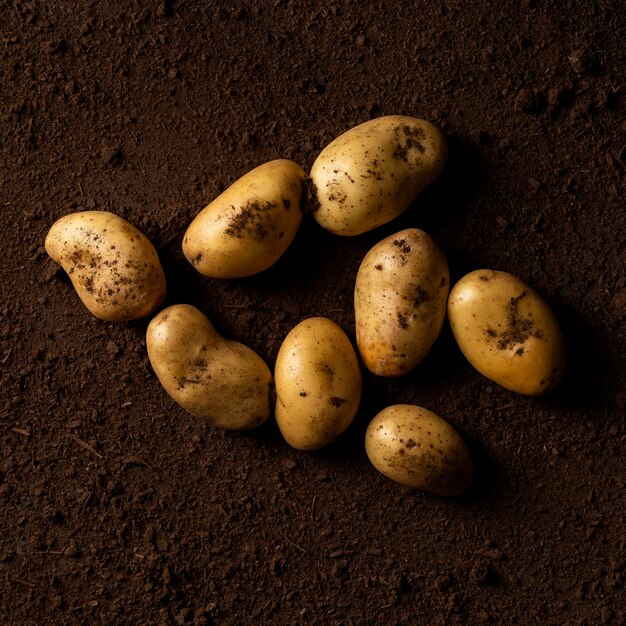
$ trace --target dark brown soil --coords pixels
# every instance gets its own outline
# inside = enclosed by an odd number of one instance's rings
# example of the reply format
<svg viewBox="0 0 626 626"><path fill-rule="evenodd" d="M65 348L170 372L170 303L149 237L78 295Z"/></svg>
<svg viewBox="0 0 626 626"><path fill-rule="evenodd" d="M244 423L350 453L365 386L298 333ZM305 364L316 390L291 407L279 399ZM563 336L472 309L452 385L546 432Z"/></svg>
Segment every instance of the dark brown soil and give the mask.
<svg viewBox="0 0 626 626"><path fill-rule="evenodd" d="M3 0L0 4L0 235L2 239L0 294L1 429L0 496L0 621L5 624L613 624L624 624L624 466L626 259L624 76L625 13L618 0L565 3L547 0L348 3L282 0L255 3ZM104 209L123 216L149 236L160 253L168 279L167 304L186 301L204 310L223 334L249 344L272 366L282 339L295 324L310 315L327 315L354 337L352 294L358 264L372 244L406 227L419 226L434 236L448 255L453 280L478 267L509 271L545 296L562 323L568 354L568 375L554 394L536 399L514 395L483 378L465 361L446 327L426 360L407 376L387 381L365 373L362 407L352 427L329 448L315 453L297 453L284 442L273 422L250 434L223 433L186 414L168 398L148 364L144 339L147 322L109 324L90 315L42 246L52 221L70 211ZM321 230L308 213L291 249L273 268L249 279L222 281L201 277L181 254L182 236L193 215L237 178L266 160L289 157L308 169L323 146L351 126L382 114L410 114L437 122L449 138L450 156L445 172L402 217L365 235L343 239ZM450 500L412 491L377 474L364 455L364 433L370 419L387 404L421 404L449 420L469 443L478 471L467 496Z"/></svg>

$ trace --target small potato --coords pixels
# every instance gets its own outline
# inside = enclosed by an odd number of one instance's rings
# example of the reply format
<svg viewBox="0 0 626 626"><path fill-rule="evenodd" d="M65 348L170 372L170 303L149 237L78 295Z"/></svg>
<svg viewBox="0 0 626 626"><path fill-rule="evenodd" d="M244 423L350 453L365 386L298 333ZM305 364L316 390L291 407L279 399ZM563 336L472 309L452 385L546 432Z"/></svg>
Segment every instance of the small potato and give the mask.
<svg viewBox="0 0 626 626"><path fill-rule="evenodd" d="M303 450L311 450L321 448L329 443L350 425L358 409L361 393L361 376L355 352L348 338L341 328L327 318L313 317L298 324L286 337L278 353L275 369L276 403L275 412L276 420L283 436L292 447Z"/></svg>
<svg viewBox="0 0 626 626"><path fill-rule="evenodd" d="M358 235L390 221L402 213L425 187L434 181L442 171L447 158L447 146L444 136L435 126L424 120L403 116L387 116L371 120L349 130L330 143L318 156L312 167L310 177L315 188L316 202L313 215L320 225L337 235Z"/></svg>
<svg viewBox="0 0 626 626"><path fill-rule="evenodd" d="M478 269L459 280L451 291L448 303L448 315L453 334L463 353L473 366L483 375L511 391L531 396L542 395L552 390L562 378L565 368L565 356L563 340L558 323L551 309L541 297L521 280L505 272Z"/></svg>
<svg viewBox="0 0 626 626"><path fill-rule="evenodd" d="M163 301L166 286L164 274L156 250L148 239L139 230L117 215L103 211L86 211L66 215L53 224L45 240L45 248L49 256L63 267L69 276L80 298L92 314L105 321L116 322L129 321L147 316Z"/></svg>
<svg viewBox="0 0 626 626"><path fill-rule="evenodd" d="M148 325L146 342L150 362L161 383L172 398L192 415L206 419L217 427L229 430L244 430L258 426L268 419L270 412L269 392L272 377L269 369L263 360L251 349L240 343L223 338L218 334L204 314L191 305L180 304L164 309Z"/></svg>
<svg viewBox="0 0 626 626"><path fill-rule="evenodd" d="M301 203L302 185L305 174L300 166L290 160L274 160L256 168L239 179L198 214L186 231L183 241L183 252L188 261L203 275L218 278L229 278L249 276L267 269L277 261L287 249L294 238L302 219Z"/></svg>
<svg viewBox="0 0 626 626"><path fill-rule="evenodd" d="M368 427L366 434L366 452L374 467L389 478L403 485L445 496L456 496L465 491L473 480L473 464L468 450L463 440L452 426L444 420L425 408L402 404L388 407L376 415Z"/></svg>
<svg viewBox="0 0 626 626"><path fill-rule="evenodd" d="M354 297L357 342L360 353L368 369L378 376L398 376L406 373L418 364L428 352L439 334L444 320L449 286L449 271L444 253L429 235L419 229L407 229L384 239L372 248L363 259L357 275Z"/></svg>

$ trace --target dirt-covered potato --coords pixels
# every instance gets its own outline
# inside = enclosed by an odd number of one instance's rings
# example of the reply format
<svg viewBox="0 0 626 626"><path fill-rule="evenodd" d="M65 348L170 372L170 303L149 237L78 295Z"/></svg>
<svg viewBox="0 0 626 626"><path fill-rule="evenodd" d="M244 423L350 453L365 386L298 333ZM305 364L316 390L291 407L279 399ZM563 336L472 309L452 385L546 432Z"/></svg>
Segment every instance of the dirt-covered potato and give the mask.
<svg viewBox="0 0 626 626"><path fill-rule="evenodd" d="M227 430L243 430L253 428L263 423L270 415L269 391L272 378L271 373L264 361L251 349L240 343L226 339L219 335L204 314L191 305L179 304L167 308L158 314L149 324L146 339L148 354L152 366L162 384L171 397L192 415L206 419L214 425Z"/></svg>
<svg viewBox="0 0 626 626"><path fill-rule="evenodd" d="M429 410L418 406L401 404L388 407L376 415L368 427L366 434L366 452L373 465L387 477L403 485L445 496L456 496L465 491L473 480L473 465L468 449L460 436L450 424Z"/></svg>
<svg viewBox="0 0 626 626"><path fill-rule="evenodd" d="M50 229L45 241L45 248L49 256L63 267L69 276L78 295L92 314L105 321L118 322L133 320L149 315L164 299L166 286L165 277L156 250L147 237L124 219L112 213L103 211L86 211L66 215L55 222Z"/></svg>
<svg viewBox="0 0 626 626"><path fill-rule="evenodd" d="M364 258L357 274L354 297L357 345L367 368L378 376L399 376L409 371L421 361L430 349L439 334L445 317L446 305L449 288L449 271L444 253L434 240L425 232L414 228L401 231L384 239L373 247Z"/></svg>
<svg viewBox="0 0 626 626"><path fill-rule="evenodd" d="M285 339L278 353L275 369L276 403L275 414L278 425L286 441L295 448L303 450L313 450L327 445L350 425L357 411L361 395L361 376L356 355L351 343L341 328L329 319L317 317L305 320L292 329Z"/></svg>
<svg viewBox="0 0 626 626"><path fill-rule="evenodd" d="M565 354L563 340L557 319L547 303L530 287L514 276L505 272L488 270L477 270L463 277L451 290L448 303L448 316L455 339L465 356L478 371L500 385L517 393L534 396L549 392L559 383L565 371Z"/></svg>
<svg viewBox="0 0 626 626"><path fill-rule="evenodd" d="M347 131L324 148L312 166L310 176L315 189L314 217L321 226L338 235L357 235L390 221L402 213L423 189L437 178L443 169L447 158L447 146L444 136L434 125L424 120L405 116L385 116L366 122Z"/></svg>
<svg viewBox="0 0 626 626"><path fill-rule="evenodd" d="M294 238L302 219L301 201L302 185L305 174L301 167L292 161L280 159L263 164L240 178L198 214L187 229L183 241L183 252L188 261L203 275L218 278L229 278L249 276L267 269L281 257Z"/></svg>

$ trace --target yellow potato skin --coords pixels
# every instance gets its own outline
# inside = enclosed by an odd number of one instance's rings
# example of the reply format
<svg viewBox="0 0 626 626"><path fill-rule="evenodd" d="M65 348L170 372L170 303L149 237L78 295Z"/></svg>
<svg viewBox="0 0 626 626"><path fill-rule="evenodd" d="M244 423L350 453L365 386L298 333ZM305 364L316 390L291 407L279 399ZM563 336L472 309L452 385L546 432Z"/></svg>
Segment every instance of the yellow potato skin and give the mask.
<svg viewBox="0 0 626 626"><path fill-rule="evenodd" d="M301 201L302 185L305 174L301 167L292 161L279 159L261 165L240 178L200 212L188 227L183 239L183 251L186 258L201 274L216 278L230 278L250 276L266 269L275 263L286 250L294 238L302 219Z"/></svg>
<svg viewBox="0 0 626 626"><path fill-rule="evenodd" d="M361 263L356 280L354 296L357 345L366 367L374 374L387 377L403 375L416 366L425 356L432 346L441 330L445 316L450 277L447 262L443 251L426 232L414 228L401 231L382 240L369 251Z"/></svg>
<svg viewBox="0 0 626 626"><path fill-rule="evenodd" d="M348 338L341 328L329 319L314 317L305 320L292 329L285 339L278 353L275 369L276 400L275 415L280 431L290 446L302 450L314 450L327 445L350 425L357 411L360 402L362 381L356 354Z"/></svg>
<svg viewBox="0 0 626 626"><path fill-rule="evenodd" d="M366 430L366 453L375 468L389 478L403 485L444 496L458 496L470 486L473 476L473 466L470 454L463 440L453 427L440 417L425 408L412 405L399 404L388 407L376 415Z"/></svg>
<svg viewBox="0 0 626 626"><path fill-rule="evenodd" d="M442 133L428 121L406 116L385 116L368 121L345 132L323 149L312 166L310 176L316 191L316 201L313 216L321 226L338 235L358 235L390 221L402 213L425 187L434 181L442 171L447 158L447 143Z"/></svg>
<svg viewBox="0 0 626 626"><path fill-rule="evenodd" d="M230 430L247 430L258 426L268 419L270 412L269 390L272 378L270 370L262 359L254 351L242 344L221 337L204 314L191 305L181 304L166 308L155 317L148 326L146 340L148 354L151 364L160 382L171 397L188 412L197 417L203 418L219 428Z"/></svg>
<svg viewBox="0 0 626 626"><path fill-rule="evenodd" d="M487 270L477 270L461 278L452 288L448 303L448 316L453 334L462 352L473 366L483 375L509 390L525 395L536 396L550 392L560 382L565 370L565 353L563 340L557 319L548 305L538 294L522 281L507 272Z"/></svg>
<svg viewBox="0 0 626 626"><path fill-rule="evenodd" d="M113 322L123 322L148 316L164 299L166 287L165 277L156 250L147 237L124 219L112 213L103 211L86 211L66 215L55 222L50 229L45 240L45 248L49 256L67 272L79 297L91 313L102 320Z"/></svg>

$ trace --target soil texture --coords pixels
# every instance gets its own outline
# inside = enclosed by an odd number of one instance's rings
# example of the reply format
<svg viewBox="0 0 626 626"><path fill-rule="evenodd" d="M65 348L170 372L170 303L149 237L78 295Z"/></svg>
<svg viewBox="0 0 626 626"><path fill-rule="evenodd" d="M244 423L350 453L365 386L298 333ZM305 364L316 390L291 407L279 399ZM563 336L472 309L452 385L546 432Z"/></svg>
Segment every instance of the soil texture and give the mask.
<svg viewBox="0 0 626 626"><path fill-rule="evenodd" d="M554 0L373 2L271 0L222 2L108 0L0 0L0 365L0 623L24 626L44 624L447 624L592 625L625 623L624 470L626 259L624 72L625 9L618 0L563 3ZM567 376L554 393L538 399L516 395L480 376L461 355L447 325L426 359L403 378L381 379L364 371L364 393L358 416L346 433L320 452L300 453L287 446L273 421L250 433L224 433L189 415L168 397L149 365L144 341L148 319L116 325L95 319L79 301L65 273L45 253L43 242L52 223L67 212L104 209L124 217L149 237L160 255L169 284L165 304L190 303L206 313L221 333L251 346L273 367L281 340L302 319L319 314L337 322L354 342L353 289L359 262L376 242L407 227L419 227L433 236L447 254L453 283L470 270L508 270L548 300L562 325L568 357ZM277 265L251 278L221 281L202 277L184 258L181 247L184 230L199 211L240 176L270 159L290 158L308 170L324 145L360 122L391 113L430 119L444 131L450 146L445 173L397 220L358 237L336 237L317 226L310 206L294 243ZM364 430L378 410L395 403L420 404L448 420L467 441L478 470L471 491L458 498L435 497L392 483L371 466L364 451Z"/></svg>

